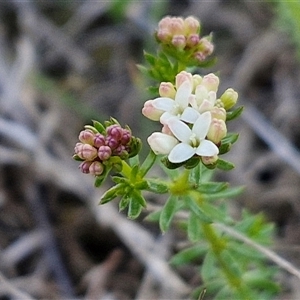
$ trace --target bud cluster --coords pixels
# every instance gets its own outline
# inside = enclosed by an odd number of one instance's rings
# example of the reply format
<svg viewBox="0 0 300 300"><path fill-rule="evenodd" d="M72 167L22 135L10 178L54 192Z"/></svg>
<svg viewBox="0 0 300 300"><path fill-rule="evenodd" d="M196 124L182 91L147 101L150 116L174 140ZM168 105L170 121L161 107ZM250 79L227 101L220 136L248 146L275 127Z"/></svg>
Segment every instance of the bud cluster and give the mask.
<svg viewBox="0 0 300 300"><path fill-rule="evenodd" d="M82 162L79 167L83 173L91 174L97 176L101 175L104 171L107 165L113 165L116 161L116 159L111 159L118 157L123 160L135 155L139 149L139 141L137 138L133 137L129 128L122 128L119 124L108 122L106 127L97 122L97 126L91 126L87 125L84 130L79 133L79 141L81 142L76 143L74 150L75 153L73 158ZM95 128L100 127L100 131Z"/></svg>
<svg viewBox="0 0 300 300"><path fill-rule="evenodd" d="M200 37L199 33L201 28L200 23L195 17L190 16L184 19L180 17L173 17L167 16L160 21L158 25L158 29L156 33L156 38L161 44L181 51L181 50L188 51L191 56L195 59L201 62L205 60L207 56L211 55L214 49L214 47L210 40L210 37Z"/></svg>

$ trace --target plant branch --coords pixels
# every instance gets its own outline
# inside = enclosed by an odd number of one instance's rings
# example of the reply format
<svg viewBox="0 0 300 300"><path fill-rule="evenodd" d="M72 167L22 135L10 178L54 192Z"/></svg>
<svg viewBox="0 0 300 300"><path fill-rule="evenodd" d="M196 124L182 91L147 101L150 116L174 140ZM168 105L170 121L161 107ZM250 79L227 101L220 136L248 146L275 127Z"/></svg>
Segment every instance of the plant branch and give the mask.
<svg viewBox="0 0 300 300"><path fill-rule="evenodd" d="M275 263L283 269L284 269L291 274L295 276L300 280L300 271L296 268L289 262L275 253L275 252L261 245L254 242L254 241L238 232L231 228L223 224L219 223L214 223L213 226L219 229L240 241L241 241L250 246L254 248L263 254L269 259Z"/></svg>

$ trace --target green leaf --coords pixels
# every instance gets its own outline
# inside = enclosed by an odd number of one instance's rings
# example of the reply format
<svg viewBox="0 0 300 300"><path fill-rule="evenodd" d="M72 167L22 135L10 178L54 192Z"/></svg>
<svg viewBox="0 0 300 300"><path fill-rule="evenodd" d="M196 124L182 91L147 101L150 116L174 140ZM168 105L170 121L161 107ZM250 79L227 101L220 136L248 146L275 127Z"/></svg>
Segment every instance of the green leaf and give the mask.
<svg viewBox="0 0 300 300"><path fill-rule="evenodd" d="M239 136L239 134L237 133L228 133L222 140L221 142L225 144L229 143L233 144L234 143L238 140Z"/></svg>
<svg viewBox="0 0 300 300"><path fill-rule="evenodd" d="M205 256L204 260L202 264L201 271L201 275L204 281L204 282L208 282L213 279L217 277L218 271L218 270L216 267L216 261L215 256L211 250L209 250Z"/></svg>
<svg viewBox="0 0 300 300"><path fill-rule="evenodd" d="M195 214L196 214L200 221L206 223L211 223L212 221L210 217L206 215L202 209L194 200L194 199L188 196L187 198L186 196L186 202L190 210Z"/></svg>
<svg viewBox="0 0 300 300"><path fill-rule="evenodd" d="M218 159L217 163L217 167L220 169L227 171L231 170L235 167L233 163L226 161L227 160Z"/></svg>
<svg viewBox="0 0 300 300"><path fill-rule="evenodd" d="M216 193L220 192L228 188L228 183L224 182L205 182L207 183L202 183L197 187L197 191L202 192L200 193L205 193L209 194Z"/></svg>
<svg viewBox="0 0 300 300"><path fill-rule="evenodd" d="M129 195L125 194L121 199L119 203L119 211L122 211L128 207L130 200L130 199Z"/></svg>
<svg viewBox="0 0 300 300"><path fill-rule="evenodd" d="M143 178L148 172L152 167L155 162L157 156L156 155L151 149L150 151L146 158L142 164L140 168L140 170L139 175Z"/></svg>
<svg viewBox="0 0 300 300"><path fill-rule="evenodd" d="M201 227L201 223L197 215L191 211L189 214L188 225L187 231L189 240L193 242L199 241L199 238L200 240L202 234Z"/></svg>
<svg viewBox="0 0 300 300"><path fill-rule="evenodd" d="M146 189L154 193L161 194L167 193L169 190L169 186L165 183L158 179L147 179L148 187Z"/></svg>
<svg viewBox="0 0 300 300"><path fill-rule="evenodd" d="M160 218L161 210L159 210L149 213L145 219L146 220L152 222L158 222Z"/></svg>
<svg viewBox="0 0 300 300"><path fill-rule="evenodd" d="M139 166L138 165L134 165L131 169L130 177L130 181L133 182L137 181L136 180L137 175L139 170Z"/></svg>
<svg viewBox="0 0 300 300"><path fill-rule="evenodd" d="M170 263L174 266L180 266L180 265L192 263L193 261L198 260L208 251L209 247L206 243L199 243L190 247L185 249L172 256Z"/></svg>
<svg viewBox="0 0 300 300"><path fill-rule="evenodd" d="M132 219L136 219L140 214L141 212L143 207L142 206L138 201L136 201L132 198L131 197L129 204L128 214L128 218Z"/></svg>
<svg viewBox="0 0 300 300"><path fill-rule="evenodd" d="M245 107L241 106L232 111L228 111L226 114L226 121L230 121L240 116L242 113L244 109L244 108Z"/></svg>
<svg viewBox="0 0 300 300"><path fill-rule="evenodd" d="M93 124L94 128L96 128L99 133L105 133L106 131L105 127L99 122L95 120L93 120Z"/></svg>
<svg viewBox="0 0 300 300"><path fill-rule="evenodd" d="M169 228L172 220L175 214L179 207L178 197L173 195L171 195L168 199L163 208L160 215L159 224L160 228L162 232L166 232Z"/></svg>
<svg viewBox="0 0 300 300"><path fill-rule="evenodd" d="M121 183L112 187L103 194L100 200L100 204L104 204L108 202L109 202L115 198L119 195L124 194L125 192L126 185L122 183Z"/></svg>
<svg viewBox="0 0 300 300"><path fill-rule="evenodd" d="M218 193L211 194L207 194L203 195L203 198L206 200L210 200L208 201L220 199L231 198L235 197L239 195L244 191L244 187L242 186L239 187L229 188L225 190Z"/></svg>
<svg viewBox="0 0 300 300"><path fill-rule="evenodd" d="M191 170L189 175L189 179L191 183L195 183L197 187L200 182L201 174L201 167L202 165L200 164L195 167L195 168Z"/></svg>
<svg viewBox="0 0 300 300"><path fill-rule="evenodd" d="M242 271L238 263L238 260L235 259L227 249L224 249L220 254L221 257L223 261L226 265L227 270L230 270L231 274L238 278L241 278L242 274Z"/></svg>
<svg viewBox="0 0 300 300"><path fill-rule="evenodd" d="M135 201L139 203L142 207L146 207L147 205L145 198L142 196L141 191L135 189L134 188L130 194L132 200L130 201Z"/></svg>
<svg viewBox="0 0 300 300"><path fill-rule="evenodd" d="M214 204L208 203L209 202L204 202L201 206L202 209L205 214L215 221L219 221L225 223L231 222L232 220L227 211L226 211L220 207L219 207Z"/></svg>
<svg viewBox="0 0 300 300"><path fill-rule="evenodd" d="M147 62L152 66L156 66L155 65L157 61L157 58L153 55L145 51L144 52L144 57Z"/></svg>

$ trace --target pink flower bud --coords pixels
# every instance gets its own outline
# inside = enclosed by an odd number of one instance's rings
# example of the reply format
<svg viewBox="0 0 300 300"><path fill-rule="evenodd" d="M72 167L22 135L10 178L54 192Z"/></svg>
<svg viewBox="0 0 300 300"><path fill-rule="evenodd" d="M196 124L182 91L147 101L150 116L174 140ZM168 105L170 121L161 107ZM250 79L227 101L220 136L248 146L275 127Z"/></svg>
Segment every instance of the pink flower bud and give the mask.
<svg viewBox="0 0 300 300"><path fill-rule="evenodd" d="M183 82L188 81L189 81L192 87L193 83L193 78L192 74L185 71L182 71L176 75L175 80L175 84L177 91L178 89Z"/></svg>
<svg viewBox="0 0 300 300"><path fill-rule="evenodd" d="M97 133L94 138L94 139L93 143L95 147L99 148L101 146L105 145L105 136L99 133Z"/></svg>
<svg viewBox="0 0 300 300"><path fill-rule="evenodd" d="M174 99L175 97L176 91L173 84L170 82L161 82L159 88L159 95L162 97L166 97Z"/></svg>
<svg viewBox="0 0 300 300"><path fill-rule="evenodd" d="M214 49L214 45L211 43L207 37L202 37L204 38L201 38L198 44L197 49L200 53L201 52L204 57L211 55Z"/></svg>
<svg viewBox="0 0 300 300"><path fill-rule="evenodd" d="M77 143L74 149L75 153L76 154L82 159L89 161L90 161L94 160L97 156L97 149L89 144Z"/></svg>
<svg viewBox="0 0 300 300"><path fill-rule="evenodd" d="M110 147L112 150L118 147L120 143L119 141L112 137L111 136L107 136L106 139L106 146Z"/></svg>
<svg viewBox="0 0 300 300"><path fill-rule="evenodd" d="M218 107L214 107L210 110L212 117L213 118L220 119L224 121L226 121L226 110L223 108Z"/></svg>
<svg viewBox="0 0 300 300"><path fill-rule="evenodd" d="M186 39L184 35L174 35L171 42L174 47L178 49L183 50L185 48L186 44Z"/></svg>
<svg viewBox="0 0 300 300"><path fill-rule="evenodd" d="M219 77L212 73L205 75L202 80L201 84L206 87L207 91L212 91L217 92L219 84Z"/></svg>
<svg viewBox="0 0 300 300"><path fill-rule="evenodd" d="M200 30L200 22L195 17L191 16L190 16L184 19L185 34L187 35L194 34L199 34Z"/></svg>
<svg viewBox="0 0 300 300"><path fill-rule="evenodd" d="M94 161L90 166L89 169L89 173L93 175L98 176L102 174L104 170L104 167L102 163L98 161Z"/></svg>
<svg viewBox="0 0 300 300"><path fill-rule="evenodd" d="M204 165L211 165L217 162L218 158L218 155L214 155L216 156L202 156L201 159Z"/></svg>
<svg viewBox="0 0 300 300"><path fill-rule="evenodd" d="M113 155L118 156L122 157L120 158L125 158L128 154L128 153L125 146L123 145L119 145L115 150L114 148Z"/></svg>
<svg viewBox="0 0 300 300"><path fill-rule="evenodd" d="M131 139L132 136L131 133L128 129L122 129L122 137L120 141L122 145L125 145L129 143Z"/></svg>
<svg viewBox="0 0 300 300"><path fill-rule="evenodd" d="M86 129L82 131L81 131L79 135L79 140L83 143L93 145L93 143L95 135L91 130L87 129Z"/></svg>
<svg viewBox="0 0 300 300"><path fill-rule="evenodd" d="M151 120L155 121L159 121L161 116L164 112L164 111L156 109L153 105L153 100L149 100L144 103L144 108L143 106L142 113L143 115Z"/></svg>
<svg viewBox="0 0 300 300"><path fill-rule="evenodd" d="M228 88L223 94L220 98L223 104L225 109L227 110L233 107L236 103L238 99L238 93L234 90L232 88Z"/></svg>
<svg viewBox="0 0 300 300"><path fill-rule="evenodd" d="M216 145L220 143L221 140L225 137L227 133L227 129L226 124L224 121L224 120L214 118L211 122L210 127L207 134L207 138L211 141L216 144Z"/></svg>
<svg viewBox="0 0 300 300"><path fill-rule="evenodd" d="M107 135L110 136L116 140L120 141L119 140L122 138L123 133L122 130L123 130L118 124L114 124L106 128Z"/></svg>
<svg viewBox="0 0 300 300"><path fill-rule="evenodd" d="M79 165L79 170L80 168L81 172L86 174L90 173L89 168L92 163L91 161L84 161Z"/></svg>
<svg viewBox="0 0 300 300"><path fill-rule="evenodd" d="M200 40L199 36L197 35L199 34L191 34L187 37L186 41L186 45L191 48L197 45L198 45L198 44Z"/></svg>
<svg viewBox="0 0 300 300"><path fill-rule="evenodd" d="M112 149L108 146L100 146L98 150L98 157L103 161L109 159L112 153Z"/></svg>
<svg viewBox="0 0 300 300"><path fill-rule="evenodd" d="M184 22L183 18L177 17L172 17L169 23L168 24L168 28L170 32L173 36L176 35L184 35Z"/></svg>

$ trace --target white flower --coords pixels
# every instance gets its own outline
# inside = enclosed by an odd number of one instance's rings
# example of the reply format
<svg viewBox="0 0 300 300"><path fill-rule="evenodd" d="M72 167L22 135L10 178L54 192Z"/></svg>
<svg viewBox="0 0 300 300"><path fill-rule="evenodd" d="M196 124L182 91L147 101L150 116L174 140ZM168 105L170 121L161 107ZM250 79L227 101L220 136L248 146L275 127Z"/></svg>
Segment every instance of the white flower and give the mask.
<svg viewBox="0 0 300 300"><path fill-rule="evenodd" d="M177 139L174 137L168 134L159 132L154 132L149 136L147 140L151 148L156 155L160 154L165 155L169 154L172 149L179 143Z"/></svg>
<svg viewBox="0 0 300 300"><path fill-rule="evenodd" d="M190 123L194 123L199 116L200 115L197 110L189 106L189 102L192 90L192 85L190 81L186 80L179 87L177 91L174 99L166 97L160 97L153 100L152 104L155 109L165 112L160 116L160 123L165 124L169 118L174 117L174 116L186 122Z"/></svg>
<svg viewBox="0 0 300 300"><path fill-rule="evenodd" d="M215 106L216 100L216 92L214 91L208 91L206 87L202 85L198 85L195 91L195 95L190 96L190 103L192 107L200 113L207 112L205 111L210 111Z"/></svg>
<svg viewBox="0 0 300 300"><path fill-rule="evenodd" d="M168 156L169 161L173 163L178 163L183 162L187 160L196 154L200 156L214 156L218 154L219 150L217 146L212 142L205 139L209 129L211 121L211 116L210 112L205 112L199 116L191 129L183 122L176 118L172 118L168 120L167 124L174 135L181 143L175 145L173 149L170 152Z"/></svg>

